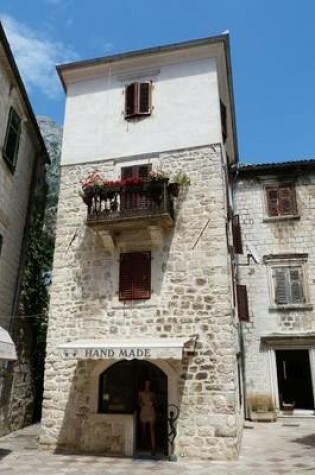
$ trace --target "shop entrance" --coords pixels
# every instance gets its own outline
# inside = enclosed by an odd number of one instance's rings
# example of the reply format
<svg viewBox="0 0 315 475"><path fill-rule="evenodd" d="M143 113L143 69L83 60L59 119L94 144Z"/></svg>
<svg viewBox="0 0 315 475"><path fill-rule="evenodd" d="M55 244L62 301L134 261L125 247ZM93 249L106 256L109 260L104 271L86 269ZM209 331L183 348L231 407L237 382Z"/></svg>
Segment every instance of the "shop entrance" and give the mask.
<svg viewBox="0 0 315 475"><path fill-rule="evenodd" d="M314 404L312 384L310 365L309 354L308 350L280 350L276 352L276 356L278 383L280 406L282 410L284 404L294 404L294 409L306 409L310 410L314 409Z"/></svg>
<svg viewBox="0 0 315 475"><path fill-rule="evenodd" d="M168 402L167 397L168 383L166 374L159 368L150 362L142 360L125 360L114 364L107 369L100 377L99 412L118 414L133 414L135 425L135 443L134 452L136 456L148 456L154 453L160 456L164 456L168 455L168 445L167 434L168 430L167 411ZM151 432L152 428L154 432L155 447L152 447ZM150 394L148 397L148 385Z"/></svg>

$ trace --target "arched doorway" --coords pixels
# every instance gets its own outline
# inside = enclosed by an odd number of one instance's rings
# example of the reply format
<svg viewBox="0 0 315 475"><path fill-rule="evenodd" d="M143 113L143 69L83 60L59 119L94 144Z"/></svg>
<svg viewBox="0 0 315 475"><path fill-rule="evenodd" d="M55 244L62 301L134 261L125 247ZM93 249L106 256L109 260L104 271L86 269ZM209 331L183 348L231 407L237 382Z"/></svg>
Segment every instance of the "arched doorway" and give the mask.
<svg viewBox="0 0 315 475"><path fill-rule="evenodd" d="M151 383L151 389L154 393L156 398L156 406L155 410L156 414L155 432L156 438L156 450L158 455L167 455L168 448L167 435L167 405L168 383L166 374L162 370L152 363L148 361L138 360L123 360L112 365L108 368L100 375L99 388L99 398L98 411L101 413L124 414L134 414L136 424L135 451L135 455L147 455L151 453L149 442L149 437L143 437L139 416L138 394L144 387L144 382L149 379Z"/></svg>

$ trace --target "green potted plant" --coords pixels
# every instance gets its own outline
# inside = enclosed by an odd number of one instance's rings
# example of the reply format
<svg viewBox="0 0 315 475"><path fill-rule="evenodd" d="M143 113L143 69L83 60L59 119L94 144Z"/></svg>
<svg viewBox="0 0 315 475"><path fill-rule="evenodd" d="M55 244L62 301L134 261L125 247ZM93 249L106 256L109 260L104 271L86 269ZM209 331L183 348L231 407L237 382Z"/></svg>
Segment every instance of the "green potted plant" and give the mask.
<svg viewBox="0 0 315 475"><path fill-rule="evenodd" d="M161 200L164 185L168 184L169 178L163 171L159 170L156 170L149 173L149 177L147 181L147 189L149 194L151 198L155 203L159 203Z"/></svg>
<svg viewBox="0 0 315 475"><path fill-rule="evenodd" d="M180 171L175 174L171 180L171 183L169 183L168 187L170 194L176 197L178 197L180 188L186 188L191 184L190 179L186 173L182 171Z"/></svg>
<svg viewBox="0 0 315 475"><path fill-rule="evenodd" d="M275 422L277 419L277 413L274 406L272 398L270 394L262 393L253 393L247 396L247 403L249 410L250 419L255 422Z"/></svg>

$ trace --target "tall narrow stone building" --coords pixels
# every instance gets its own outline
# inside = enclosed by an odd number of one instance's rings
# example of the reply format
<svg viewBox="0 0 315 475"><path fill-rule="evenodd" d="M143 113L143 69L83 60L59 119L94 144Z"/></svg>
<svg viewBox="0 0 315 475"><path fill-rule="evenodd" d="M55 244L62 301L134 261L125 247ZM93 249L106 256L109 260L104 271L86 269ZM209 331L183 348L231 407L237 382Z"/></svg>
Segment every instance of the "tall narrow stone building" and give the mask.
<svg viewBox="0 0 315 475"><path fill-rule="evenodd" d="M248 319L242 323L246 380L247 405L249 410L253 398L264 397L272 401L272 405L279 415L314 416L315 402L315 255L314 251L315 185L315 160L306 160L293 162L249 165L239 168L235 191L237 209L240 219L244 252L250 257L247 263L245 256L238 255L238 270L239 284L247 289L248 301Z"/></svg>
<svg viewBox="0 0 315 475"><path fill-rule="evenodd" d="M49 160L46 148L38 127L34 114L3 28L0 22L0 222L0 330L0 402L0 435L19 428L32 421L33 403L33 395L31 371L32 335L30 321L19 319L18 309L25 265L26 254L33 212L36 207L43 208L45 193L45 165ZM1 339L4 332L10 333L17 348L17 362L7 362L12 356L5 351L8 344Z"/></svg>
<svg viewBox="0 0 315 475"><path fill-rule="evenodd" d="M203 458L224 459L237 457L242 423L239 384L237 321L233 296L232 263L230 169L237 163L237 149L228 36L223 35L209 38L59 66L58 71L67 95L61 165L61 177L46 364L44 406L41 437L41 447L82 450L112 455L129 456L155 453L161 456L193 456Z"/></svg>

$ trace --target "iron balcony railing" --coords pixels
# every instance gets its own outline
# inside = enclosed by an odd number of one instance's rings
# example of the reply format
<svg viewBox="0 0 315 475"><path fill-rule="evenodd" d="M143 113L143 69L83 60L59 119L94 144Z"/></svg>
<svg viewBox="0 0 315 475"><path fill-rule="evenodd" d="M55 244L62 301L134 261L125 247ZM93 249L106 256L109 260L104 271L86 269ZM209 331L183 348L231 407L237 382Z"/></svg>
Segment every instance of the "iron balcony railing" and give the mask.
<svg viewBox="0 0 315 475"><path fill-rule="evenodd" d="M83 199L87 206L87 223L108 222L112 222L116 220L127 220L131 218L144 217L156 217L162 215L168 215L174 220L174 214L173 197L169 191L169 185L166 183L152 183L146 184L142 187L132 187L132 186L107 189L106 190L95 187L85 192Z"/></svg>

